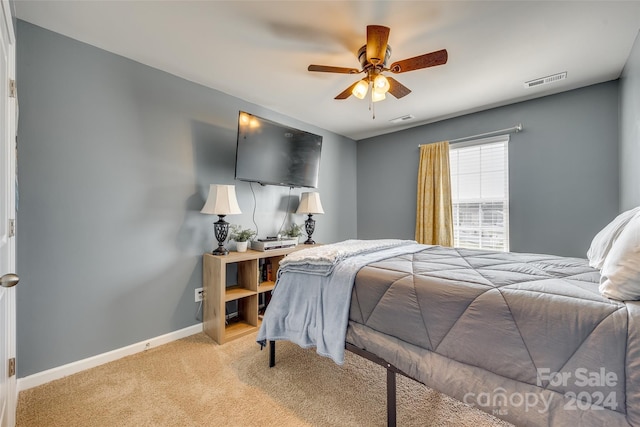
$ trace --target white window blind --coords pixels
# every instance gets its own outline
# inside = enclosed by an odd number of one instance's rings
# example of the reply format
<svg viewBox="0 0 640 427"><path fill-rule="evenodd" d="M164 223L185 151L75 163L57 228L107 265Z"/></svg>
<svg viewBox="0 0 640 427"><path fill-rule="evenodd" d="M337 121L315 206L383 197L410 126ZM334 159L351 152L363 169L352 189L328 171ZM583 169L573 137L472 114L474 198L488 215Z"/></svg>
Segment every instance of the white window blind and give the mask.
<svg viewBox="0 0 640 427"><path fill-rule="evenodd" d="M508 147L509 135L504 135L450 145L450 160L454 229L454 247L473 248L509 251Z"/></svg>

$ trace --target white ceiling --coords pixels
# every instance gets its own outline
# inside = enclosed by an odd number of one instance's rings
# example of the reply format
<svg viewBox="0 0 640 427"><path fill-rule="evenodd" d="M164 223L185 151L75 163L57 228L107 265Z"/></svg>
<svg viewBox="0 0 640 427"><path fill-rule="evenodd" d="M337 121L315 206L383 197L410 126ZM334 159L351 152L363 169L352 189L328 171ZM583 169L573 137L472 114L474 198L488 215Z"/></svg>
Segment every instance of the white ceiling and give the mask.
<svg viewBox="0 0 640 427"><path fill-rule="evenodd" d="M55 1L16 0L15 9L18 18L98 47L356 140L446 118L611 80L619 77L640 28L640 1L508 1L498 2L476 1L190 1ZM391 27L389 43L393 51L389 63L445 48L450 58L446 65L393 75L413 92L400 100L390 97L377 104L374 121L367 101L353 97L340 101L332 99L359 78L353 75L307 72L307 65L315 64L360 68L355 53L366 41L366 27L369 23ZM523 82L565 71L569 74L567 79L537 88L525 89ZM395 126L388 120L409 114L416 119Z"/></svg>

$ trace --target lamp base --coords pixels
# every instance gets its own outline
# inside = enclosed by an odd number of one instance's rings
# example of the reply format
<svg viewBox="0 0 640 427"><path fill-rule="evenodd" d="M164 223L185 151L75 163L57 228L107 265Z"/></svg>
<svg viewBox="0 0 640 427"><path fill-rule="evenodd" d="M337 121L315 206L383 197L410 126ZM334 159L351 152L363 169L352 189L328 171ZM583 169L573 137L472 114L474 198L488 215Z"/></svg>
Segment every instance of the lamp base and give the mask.
<svg viewBox="0 0 640 427"><path fill-rule="evenodd" d="M219 244L218 248L214 249L212 252L213 255L228 255L229 252L224 246L220 245Z"/></svg>
<svg viewBox="0 0 640 427"><path fill-rule="evenodd" d="M312 219L312 214L308 214L308 218L305 222L305 230L307 234L308 238L304 243L305 244L315 244L315 240L312 240L312 235L315 229L315 220Z"/></svg>
<svg viewBox="0 0 640 427"><path fill-rule="evenodd" d="M229 251L224 247L224 243L226 239L228 234L229 224L224 219L225 215L218 215L219 219L214 224L214 232L216 239L218 243L218 247L212 251L212 255L228 255Z"/></svg>

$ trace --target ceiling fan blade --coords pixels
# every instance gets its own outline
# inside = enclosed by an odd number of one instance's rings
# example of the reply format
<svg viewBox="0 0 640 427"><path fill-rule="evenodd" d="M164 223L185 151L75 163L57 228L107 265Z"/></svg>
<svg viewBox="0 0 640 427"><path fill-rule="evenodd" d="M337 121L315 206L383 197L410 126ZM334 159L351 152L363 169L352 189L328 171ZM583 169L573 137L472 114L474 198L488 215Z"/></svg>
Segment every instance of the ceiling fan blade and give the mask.
<svg viewBox="0 0 640 427"><path fill-rule="evenodd" d="M386 77L389 82L390 87L388 92L396 98L399 99L411 93L411 90L393 78L388 76Z"/></svg>
<svg viewBox="0 0 640 427"><path fill-rule="evenodd" d="M390 66L389 70L394 73L401 73L415 70L444 64L447 62L448 56L446 49L441 50L403 60L395 62Z"/></svg>
<svg viewBox="0 0 640 427"><path fill-rule="evenodd" d="M350 86L334 98L335 99L337 100L346 99L350 96L352 95L352 91L353 89L359 81L356 81Z"/></svg>
<svg viewBox="0 0 640 427"><path fill-rule="evenodd" d="M319 72L339 73L348 74L355 74L360 73L360 70L353 68L339 67L319 65L308 65L308 71Z"/></svg>
<svg viewBox="0 0 640 427"><path fill-rule="evenodd" d="M374 65L381 64L383 63L386 55L388 41L390 29L387 27L376 25L369 25L367 28L367 42L366 55L367 61Z"/></svg>

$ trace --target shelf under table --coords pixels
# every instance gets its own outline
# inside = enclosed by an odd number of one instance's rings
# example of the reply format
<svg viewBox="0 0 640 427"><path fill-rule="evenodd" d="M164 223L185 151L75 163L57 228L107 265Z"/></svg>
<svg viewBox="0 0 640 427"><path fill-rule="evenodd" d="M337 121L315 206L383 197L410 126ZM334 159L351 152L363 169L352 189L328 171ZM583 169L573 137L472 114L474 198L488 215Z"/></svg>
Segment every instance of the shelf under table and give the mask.
<svg viewBox="0 0 640 427"><path fill-rule="evenodd" d="M250 290L239 286L233 286L231 287L227 287L225 291L225 302L227 302L239 299L250 296L255 295L255 291Z"/></svg>
<svg viewBox="0 0 640 427"><path fill-rule="evenodd" d="M225 342L232 340L251 333L258 330L258 326L253 326L248 323L244 321L239 321L231 323L225 327Z"/></svg>
<svg viewBox="0 0 640 427"><path fill-rule="evenodd" d="M258 293L262 293L273 290L275 286L275 282L271 281L264 281L266 282L261 282L258 287Z"/></svg>

